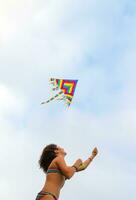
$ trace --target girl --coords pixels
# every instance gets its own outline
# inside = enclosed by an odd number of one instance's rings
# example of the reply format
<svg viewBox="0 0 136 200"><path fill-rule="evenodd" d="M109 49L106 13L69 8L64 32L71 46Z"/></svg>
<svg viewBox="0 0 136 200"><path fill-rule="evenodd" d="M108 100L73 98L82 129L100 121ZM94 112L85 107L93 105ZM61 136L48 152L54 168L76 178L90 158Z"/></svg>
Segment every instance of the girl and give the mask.
<svg viewBox="0 0 136 200"><path fill-rule="evenodd" d="M82 162L82 160L78 158L72 166L67 166L67 165L64 158L66 155L66 153L64 149L60 147L55 144L51 144L49 145L48 145L44 148L39 161L40 169L41 167L46 174L46 180L41 192L39 192L36 198L36 200L57 200L59 197L60 191L64 184L66 179L70 179L75 173L86 169L91 162L97 154L98 152L97 148L94 148L91 155L86 161Z"/></svg>

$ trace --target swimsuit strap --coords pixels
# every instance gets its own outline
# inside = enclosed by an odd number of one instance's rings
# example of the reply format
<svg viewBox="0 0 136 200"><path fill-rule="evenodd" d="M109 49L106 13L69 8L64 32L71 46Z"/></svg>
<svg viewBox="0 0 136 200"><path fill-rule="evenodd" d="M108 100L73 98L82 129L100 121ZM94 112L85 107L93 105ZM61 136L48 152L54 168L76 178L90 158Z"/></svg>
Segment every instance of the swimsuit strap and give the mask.
<svg viewBox="0 0 136 200"><path fill-rule="evenodd" d="M48 169L47 171L47 175L49 173L58 173L62 175L64 174L59 170L57 169Z"/></svg>
<svg viewBox="0 0 136 200"><path fill-rule="evenodd" d="M45 195L50 195L51 196L56 200L57 200L56 196L53 194L49 192L45 192Z"/></svg>
<svg viewBox="0 0 136 200"><path fill-rule="evenodd" d="M36 200L40 200L43 196L44 198L44 195L46 195L41 192L39 192L36 198Z"/></svg>
<svg viewBox="0 0 136 200"><path fill-rule="evenodd" d="M42 191L38 193L36 200L39 200L46 195L49 195L53 197L55 199L53 200L57 200L56 196L50 192L44 192Z"/></svg>

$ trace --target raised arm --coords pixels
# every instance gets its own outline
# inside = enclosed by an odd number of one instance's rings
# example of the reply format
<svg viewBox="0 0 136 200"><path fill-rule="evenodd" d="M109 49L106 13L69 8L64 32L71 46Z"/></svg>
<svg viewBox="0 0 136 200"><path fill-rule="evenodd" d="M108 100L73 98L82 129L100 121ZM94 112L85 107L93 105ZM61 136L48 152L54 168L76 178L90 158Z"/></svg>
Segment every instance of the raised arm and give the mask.
<svg viewBox="0 0 136 200"><path fill-rule="evenodd" d="M89 158L82 163L77 170L78 172L86 169L95 157L98 153L98 151L96 147L95 147L92 152L91 156L89 156Z"/></svg>
<svg viewBox="0 0 136 200"><path fill-rule="evenodd" d="M56 163L58 167L62 172L67 179L70 179L74 174L77 170L81 164L82 163L81 159L79 159L75 162L74 166L67 166L66 162L65 161L63 156L59 156L56 160Z"/></svg>

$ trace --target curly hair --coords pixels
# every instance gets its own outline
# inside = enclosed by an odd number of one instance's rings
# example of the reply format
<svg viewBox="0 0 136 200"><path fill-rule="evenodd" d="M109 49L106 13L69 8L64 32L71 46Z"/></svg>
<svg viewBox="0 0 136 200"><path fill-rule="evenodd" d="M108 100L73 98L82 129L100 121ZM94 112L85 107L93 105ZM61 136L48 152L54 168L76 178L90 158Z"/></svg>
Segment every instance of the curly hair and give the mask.
<svg viewBox="0 0 136 200"><path fill-rule="evenodd" d="M55 150L57 150L57 145L55 144L50 144L48 145L44 148L42 153L40 157L39 163L41 170L42 168L45 173L46 173L49 166L52 161L56 156Z"/></svg>

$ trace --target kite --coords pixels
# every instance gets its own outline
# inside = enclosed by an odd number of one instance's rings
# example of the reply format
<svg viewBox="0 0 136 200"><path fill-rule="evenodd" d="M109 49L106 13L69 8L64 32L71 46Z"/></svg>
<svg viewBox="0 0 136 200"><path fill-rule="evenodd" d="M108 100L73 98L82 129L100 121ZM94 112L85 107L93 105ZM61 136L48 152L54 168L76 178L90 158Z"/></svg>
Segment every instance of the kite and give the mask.
<svg viewBox="0 0 136 200"><path fill-rule="evenodd" d="M45 104L50 102L55 99L58 100L63 100L67 106L70 106L71 103L74 95L75 90L78 80L61 79L59 79L51 78L50 80L50 84L53 85L53 86L52 90L54 91L58 91L58 93L56 94L48 100L44 102L40 103L42 104Z"/></svg>

